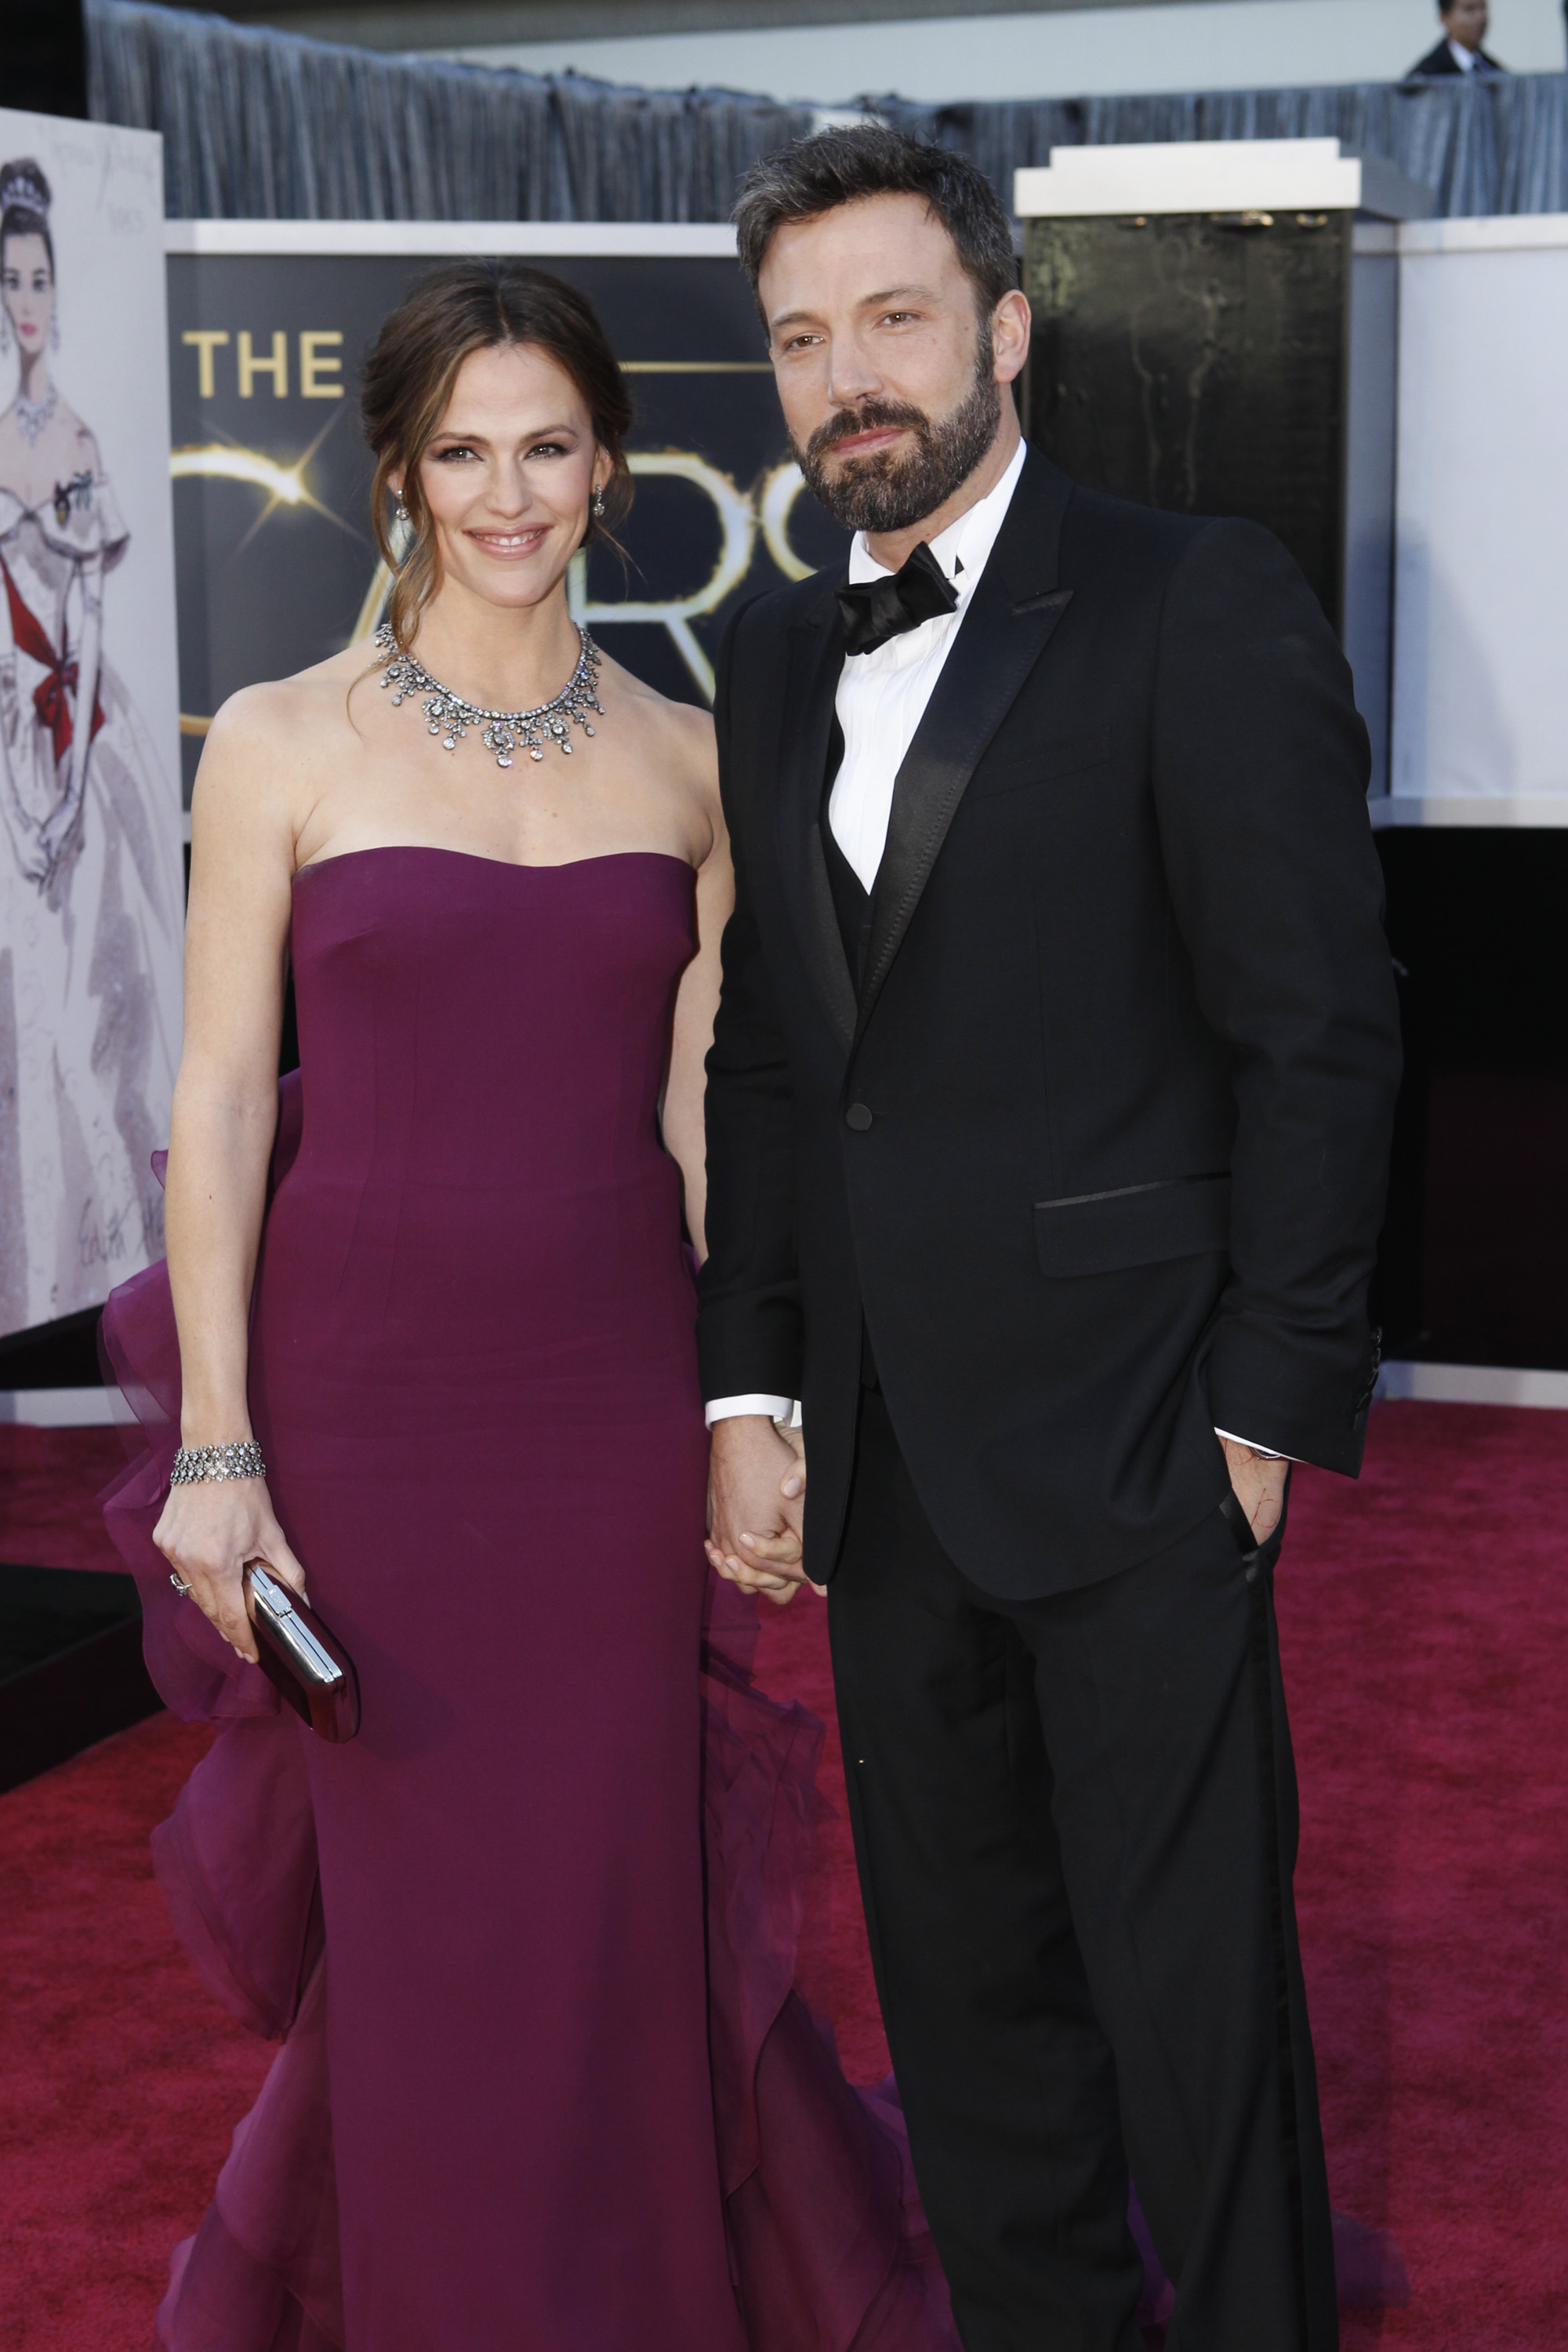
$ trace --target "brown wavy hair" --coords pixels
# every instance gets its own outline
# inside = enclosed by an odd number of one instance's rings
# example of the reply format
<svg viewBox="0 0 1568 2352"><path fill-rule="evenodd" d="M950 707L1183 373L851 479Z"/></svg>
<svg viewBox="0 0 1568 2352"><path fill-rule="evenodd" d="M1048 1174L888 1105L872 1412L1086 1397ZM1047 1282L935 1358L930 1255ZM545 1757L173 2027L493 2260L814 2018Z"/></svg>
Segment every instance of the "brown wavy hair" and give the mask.
<svg viewBox="0 0 1568 2352"><path fill-rule="evenodd" d="M606 515L597 525L591 513L584 543L608 531L629 508L633 488L623 444L634 414L620 368L592 306L574 288L550 273L510 261L461 262L442 266L424 278L384 322L365 363L360 399L363 425L376 462L372 496L375 541L395 579L386 614L399 648L410 644L421 613L440 583L433 522L422 491L419 463L449 404L459 368L471 352L523 344L545 352L570 378L589 411L597 444L611 459L613 471L605 491ZM388 519L389 478L398 471L414 541L400 564L395 551Z"/></svg>

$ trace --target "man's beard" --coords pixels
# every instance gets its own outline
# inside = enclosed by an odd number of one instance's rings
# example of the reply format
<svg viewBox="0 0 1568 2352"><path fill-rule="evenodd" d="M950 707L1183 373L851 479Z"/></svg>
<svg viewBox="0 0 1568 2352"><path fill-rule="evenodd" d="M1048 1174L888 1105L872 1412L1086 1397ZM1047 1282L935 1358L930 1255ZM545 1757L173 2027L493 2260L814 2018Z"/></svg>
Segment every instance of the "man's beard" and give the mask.
<svg viewBox="0 0 1568 2352"><path fill-rule="evenodd" d="M963 483L987 453L995 438L1001 410L989 331L982 329L973 384L950 415L936 422L910 404L874 400L836 415L812 435L805 448L791 444L807 486L841 527L875 535L907 530L936 511ZM847 459L830 474L826 461L842 440L889 426L910 428L916 445L905 455L894 447Z"/></svg>

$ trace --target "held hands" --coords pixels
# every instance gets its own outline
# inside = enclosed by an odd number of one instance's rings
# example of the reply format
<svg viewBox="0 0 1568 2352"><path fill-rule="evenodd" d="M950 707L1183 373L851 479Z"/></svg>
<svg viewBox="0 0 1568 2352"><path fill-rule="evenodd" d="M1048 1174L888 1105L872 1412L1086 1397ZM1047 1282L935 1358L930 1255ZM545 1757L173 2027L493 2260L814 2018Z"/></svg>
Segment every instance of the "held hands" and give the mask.
<svg viewBox="0 0 1568 2352"><path fill-rule="evenodd" d="M746 1591L764 1594L779 1607L786 1606L805 1579L802 1559L801 1527L805 1483L805 1447L798 1432L782 1433L764 1415L744 1415L717 1422L711 1433L707 1557L716 1572Z"/></svg>
<svg viewBox="0 0 1568 2352"><path fill-rule="evenodd" d="M1231 1438L1220 1438L1233 1489L1246 1513L1257 1542L1266 1542L1278 1525L1284 1504L1286 1483L1290 1465L1286 1460L1259 1455L1251 1446Z"/></svg>
<svg viewBox="0 0 1568 2352"><path fill-rule="evenodd" d="M245 1601L242 1573L247 1562L261 1558L275 1577L306 1598L306 1574L289 1546L272 1509L265 1481L259 1478L203 1481L172 1487L153 1538L175 1572L190 1588L190 1597L243 1660L255 1664L258 1655Z"/></svg>

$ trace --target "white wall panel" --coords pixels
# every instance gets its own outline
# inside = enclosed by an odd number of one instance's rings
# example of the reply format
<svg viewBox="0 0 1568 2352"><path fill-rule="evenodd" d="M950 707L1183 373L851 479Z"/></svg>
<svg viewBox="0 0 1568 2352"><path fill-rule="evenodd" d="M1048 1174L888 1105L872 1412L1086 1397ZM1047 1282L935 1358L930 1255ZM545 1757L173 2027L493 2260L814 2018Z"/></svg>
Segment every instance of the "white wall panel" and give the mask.
<svg viewBox="0 0 1568 2352"><path fill-rule="evenodd" d="M1403 230L1393 791L1459 801L1568 793L1568 218L1520 224L1516 244L1509 223L1447 223Z"/></svg>

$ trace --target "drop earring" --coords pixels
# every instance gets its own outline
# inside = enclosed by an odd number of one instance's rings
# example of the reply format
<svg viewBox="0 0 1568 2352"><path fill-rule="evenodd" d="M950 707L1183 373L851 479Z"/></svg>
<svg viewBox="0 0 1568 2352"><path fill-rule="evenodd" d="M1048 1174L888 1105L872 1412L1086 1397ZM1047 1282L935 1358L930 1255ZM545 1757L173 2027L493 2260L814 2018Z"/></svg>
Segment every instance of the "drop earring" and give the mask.
<svg viewBox="0 0 1568 2352"><path fill-rule="evenodd" d="M605 511L605 503L603 490L595 490L592 503L592 515L596 521L602 520Z"/></svg>
<svg viewBox="0 0 1568 2352"><path fill-rule="evenodd" d="M0 305L0 354L8 354L11 345L11 334L8 312Z"/></svg>
<svg viewBox="0 0 1568 2352"><path fill-rule="evenodd" d="M51 310L50 334L49 338L51 350L56 352L59 351L60 344L58 309Z"/></svg>
<svg viewBox="0 0 1568 2352"><path fill-rule="evenodd" d="M405 506L400 499L395 511L395 520L401 524L407 524L410 519Z"/></svg>

